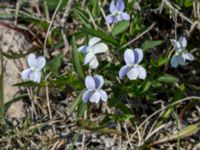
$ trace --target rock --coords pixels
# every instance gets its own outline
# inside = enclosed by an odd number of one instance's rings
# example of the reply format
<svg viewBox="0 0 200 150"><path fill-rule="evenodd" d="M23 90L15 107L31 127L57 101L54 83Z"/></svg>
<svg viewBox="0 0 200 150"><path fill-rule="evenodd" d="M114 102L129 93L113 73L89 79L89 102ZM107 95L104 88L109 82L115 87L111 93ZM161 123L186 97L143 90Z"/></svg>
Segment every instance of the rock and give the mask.
<svg viewBox="0 0 200 150"><path fill-rule="evenodd" d="M12 86L15 84L21 82L20 76L19 78L20 72L25 68L22 68L23 64L23 60L22 58L18 59L9 59L5 57L4 58L4 103L6 103L10 101L18 95L19 95L19 88L16 86ZM10 52L17 53L27 51L31 46L29 42L28 42L23 34L12 28L10 28L9 24L5 24L2 22L0 22L0 47L3 51L5 53L9 55ZM23 101L20 101L13 103L9 108L7 112L7 116L11 119L11 118L20 119L24 117L25 115L24 107Z"/></svg>

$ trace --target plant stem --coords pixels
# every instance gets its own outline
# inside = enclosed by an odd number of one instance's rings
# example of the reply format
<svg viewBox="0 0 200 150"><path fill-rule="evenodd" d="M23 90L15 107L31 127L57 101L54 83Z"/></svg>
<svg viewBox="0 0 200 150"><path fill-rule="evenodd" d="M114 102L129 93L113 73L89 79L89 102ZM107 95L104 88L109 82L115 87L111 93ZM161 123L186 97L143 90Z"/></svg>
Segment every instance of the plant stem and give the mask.
<svg viewBox="0 0 200 150"><path fill-rule="evenodd" d="M3 80L4 82L3 77L4 70L3 67L3 54L1 49L0 54L0 123L4 124L4 83Z"/></svg>

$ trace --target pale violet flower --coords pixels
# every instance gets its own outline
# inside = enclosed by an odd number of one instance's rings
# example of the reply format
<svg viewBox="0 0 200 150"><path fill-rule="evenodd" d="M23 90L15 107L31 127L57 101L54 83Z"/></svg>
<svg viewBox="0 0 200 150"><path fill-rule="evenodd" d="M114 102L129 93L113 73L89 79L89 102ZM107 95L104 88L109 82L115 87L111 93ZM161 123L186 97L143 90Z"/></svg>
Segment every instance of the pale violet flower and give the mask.
<svg viewBox="0 0 200 150"><path fill-rule="evenodd" d="M179 65L186 65L186 60L192 61L194 60L194 56L186 50L187 42L186 38L183 36L181 36L178 41L174 39L172 39L170 40L172 44L173 45L175 50L175 54L172 56L171 61L171 66L175 68Z"/></svg>
<svg viewBox="0 0 200 150"><path fill-rule="evenodd" d="M83 102L85 102L85 104L88 100L92 103L97 103L101 100L100 99L105 102L106 102L108 98L107 93L103 90L101 89L104 83L104 80L102 76L100 75L96 75L93 77L88 75L85 80L85 83L87 90L83 93L82 98Z"/></svg>
<svg viewBox="0 0 200 150"><path fill-rule="evenodd" d="M119 72L119 78L122 79L127 75L130 80L134 80L138 78L143 79L145 79L147 75L146 70L140 65L138 64L142 61L143 57L143 51L141 49L137 48L133 49L135 50L129 49L127 49L124 54L124 58L126 65L122 67L121 68Z"/></svg>
<svg viewBox="0 0 200 150"><path fill-rule="evenodd" d="M88 64L89 63L90 68L93 69L97 68L99 64L99 63L97 59L96 54L103 53L107 52L108 50L108 46L104 43L100 42L101 40L100 38L94 37L90 39L89 42L87 46L85 45L78 48L78 51L83 53L86 54L85 57L84 61L84 65Z"/></svg>
<svg viewBox="0 0 200 150"><path fill-rule="evenodd" d="M112 23L116 23L123 20L130 20L130 18L129 14L128 14L124 12L123 12L125 8L125 6L123 0L118 0L116 4L115 5L115 0L112 0L110 4L110 8L109 9L111 14L106 17L106 19L107 23L111 24Z"/></svg>
<svg viewBox="0 0 200 150"><path fill-rule="evenodd" d="M24 70L21 74L22 79L25 80L31 80L31 81L39 83L41 79L41 69L45 66L46 62L45 58L41 56L36 58L37 57L33 54L30 54L28 57L28 61L27 59L29 67L29 68Z"/></svg>

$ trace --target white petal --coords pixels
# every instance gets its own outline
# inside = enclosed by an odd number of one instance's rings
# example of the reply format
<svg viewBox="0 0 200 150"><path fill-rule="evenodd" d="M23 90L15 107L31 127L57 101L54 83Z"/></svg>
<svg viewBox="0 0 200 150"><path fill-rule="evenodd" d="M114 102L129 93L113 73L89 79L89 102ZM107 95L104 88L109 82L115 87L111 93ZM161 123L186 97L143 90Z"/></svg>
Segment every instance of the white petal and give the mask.
<svg viewBox="0 0 200 150"><path fill-rule="evenodd" d="M35 64L35 68L39 70L40 70L44 67L46 63L46 59L43 57L41 56L37 58Z"/></svg>
<svg viewBox="0 0 200 150"><path fill-rule="evenodd" d="M36 58L35 54L31 53L30 55L29 53L28 60L28 65L31 67L35 67L36 59Z"/></svg>
<svg viewBox="0 0 200 150"><path fill-rule="evenodd" d="M96 87L96 89L99 89L103 86L104 82L103 76L99 75L95 75L94 78L95 83Z"/></svg>
<svg viewBox="0 0 200 150"><path fill-rule="evenodd" d="M187 41L185 37L183 36L182 35L179 39L179 42L183 50L184 49L185 49L187 45Z"/></svg>
<svg viewBox="0 0 200 150"><path fill-rule="evenodd" d="M142 66L138 66L138 77L141 79L145 79L147 75L146 71L147 70L142 67Z"/></svg>
<svg viewBox="0 0 200 150"><path fill-rule="evenodd" d="M91 69L96 69L98 67L99 63L95 55L91 61L90 61L89 65Z"/></svg>
<svg viewBox="0 0 200 150"><path fill-rule="evenodd" d="M91 102L94 103L92 102L98 103L100 100L100 94L97 90L96 93L95 91L89 99L90 99L90 103Z"/></svg>
<svg viewBox="0 0 200 150"><path fill-rule="evenodd" d="M95 54L100 53L106 53L104 52L108 51L108 46L106 44L102 43L99 43L93 46L93 51Z"/></svg>
<svg viewBox="0 0 200 150"><path fill-rule="evenodd" d="M187 60L193 61L194 59L194 57L191 53L187 52L185 53L183 53L182 56Z"/></svg>
<svg viewBox="0 0 200 150"><path fill-rule="evenodd" d="M173 39L170 40L175 49L182 49L181 44L177 41Z"/></svg>
<svg viewBox="0 0 200 150"><path fill-rule="evenodd" d="M95 56L93 53L87 53L84 60L84 65L88 64Z"/></svg>
<svg viewBox="0 0 200 150"><path fill-rule="evenodd" d="M134 58L135 58L133 50L129 49L127 49L124 54L124 59L127 65L130 64L134 64Z"/></svg>
<svg viewBox="0 0 200 150"><path fill-rule="evenodd" d="M92 37L94 38L91 38L89 42L89 46L93 46L94 45L100 41L101 41L101 39L97 37Z"/></svg>
<svg viewBox="0 0 200 150"><path fill-rule="evenodd" d="M130 20L130 15L126 13L122 12L120 18L121 16L122 20Z"/></svg>
<svg viewBox="0 0 200 150"><path fill-rule="evenodd" d="M111 14L107 16L106 17L106 22L109 24L113 23L114 19L113 15Z"/></svg>
<svg viewBox="0 0 200 150"><path fill-rule="evenodd" d="M87 89L94 90L95 88L95 83L93 77L88 75L85 80L85 84L87 88Z"/></svg>
<svg viewBox="0 0 200 150"><path fill-rule="evenodd" d="M178 64L183 65L187 64L186 63L186 59L180 55L179 54L176 58L176 59L178 63Z"/></svg>
<svg viewBox="0 0 200 150"><path fill-rule="evenodd" d="M185 58L180 55L174 55L171 60L171 66L175 68L179 65L185 65Z"/></svg>
<svg viewBox="0 0 200 150"><path fill-rule="evenodd" d="M109 9L111 13L115 12L116 9L115 0L112 0L110 4L110 5Z"/></svg>
<svg viewBox="0 0 200 150"><path fill-rule="evenodd" d="M85 45L80 47L79 46L78 51L83 53L87 53L88 46Z"/></svg>
<svg viewBox="0 0 200 150"><path fill-rule="evenodd" d="M27 80L28 79L31 72L32 72L30 68L25 70L21 73L21 76L23 80Z"/></svg>
<svg viewBox="0 0 200 150"><path fill-rule="evenodd" d="M134 57L135 55L134 59L134 63L137 64L138 64L142 61L143 57L143 53L142 49L136 48L132 51L134 52Z"/></svg>
<svg viewBox="0 0 200 150"><path fill-rule="evenodd" d="M130 80L134 80L137 79L138 75L138 68L137 67L133 67L127 74L127 75Z"/></svg>
<svg viewBox="0 0 200 150"><path fill-rule="evenodd" d="M91 90L87 90L83 93L82 98L83 102L86 103L89 99L92 93L92 91Z"/></svg>
<svg viewBox="0 0 200 150"><path fill-rule="evenodd" d="M107 93L103 90L99 90L100 95L102 100L105 102L106 102L108 98Z"/></svg>
<svg viewBox="0 0 200 150"><path fill-rule="evenodd" d="M125 8L125 6L123 0L118 0L116 6L117 10L123 12L123 11Z"/></svg>
<svg viewBox="0 0 200 150"><path fill-rule="evenodd" d="M31 81L39 83L41 79L41 75L40 71L34 71L30 73L30 79Z"/></svg>
<svg viewBox="0 0 200 150"><path fill-rule="evenodd" d="M178 63L176 59L176 56L172 56L171 61L171 65L174 69L175 68L178 66Z"/></svg>
<svg viewBox="0 0 200 150"><path fill-rule="evenodd" d="M127 76L127 74L130 70L132 68L127 65L126 65L122 67L121 68L119 72L119 78L122 79L123 79L126 74Z"/></svg>

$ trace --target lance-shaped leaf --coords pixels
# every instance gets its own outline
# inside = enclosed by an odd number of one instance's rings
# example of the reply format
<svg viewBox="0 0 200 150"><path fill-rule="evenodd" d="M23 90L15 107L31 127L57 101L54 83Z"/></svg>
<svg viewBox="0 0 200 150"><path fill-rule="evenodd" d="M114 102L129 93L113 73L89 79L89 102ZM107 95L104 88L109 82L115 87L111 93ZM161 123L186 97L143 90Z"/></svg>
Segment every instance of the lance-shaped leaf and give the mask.
<svg viewBox="0 0 200 150"><path fill-rule="evenodd" d="M76 41L74 35L72 38L72 59L74 68L77 74L83 79L84 78L84 74L82 68L80 64L79 54L77 50Z"/></svg>

